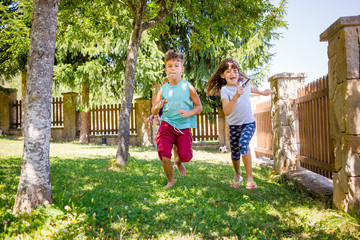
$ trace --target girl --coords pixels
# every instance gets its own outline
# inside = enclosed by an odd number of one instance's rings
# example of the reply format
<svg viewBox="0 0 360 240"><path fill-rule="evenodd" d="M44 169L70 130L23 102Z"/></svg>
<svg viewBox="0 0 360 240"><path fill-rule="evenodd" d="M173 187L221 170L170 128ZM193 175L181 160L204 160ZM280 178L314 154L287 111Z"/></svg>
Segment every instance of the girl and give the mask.
<svg viewBox="0 0 360 240"><path fill-rule="evenodd" d="M240 167L240 156L242 155L243 162L245 167L247 182L246 189L256 189L257 185L254 181L252 173L252 161L249 146L250 141L256 129L255 119L252 112L249 94L252 93L257 93L266 96L270 95L273 92L269 89L262 91L256 87L249 84L249 80L240 70L239 64L232 58L222 60L216 71L209 80L206 86L208 95L220 95L223 109L228 121L230 133L230 142L232 163L235 171L235 175L230 187L239 188L243 179L241 176Z"/></svg>

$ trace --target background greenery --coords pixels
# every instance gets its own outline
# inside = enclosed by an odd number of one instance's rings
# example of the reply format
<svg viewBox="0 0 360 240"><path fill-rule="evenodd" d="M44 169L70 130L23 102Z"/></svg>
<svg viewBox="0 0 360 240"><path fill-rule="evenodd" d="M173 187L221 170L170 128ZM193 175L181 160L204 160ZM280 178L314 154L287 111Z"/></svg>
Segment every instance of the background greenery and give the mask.
<svg viewBox="0 0 360 240"><path fill-rule="evenodd" d="M237 59L243 71L252 76L256 85L265 79L272 54L271 49L273 40L279 39L281 30L287 26L284 20L286 0L281 0L274 3L268 0L248 0L224 2L220 0L208 1L178 0L174 11L160 24L144 32L140 44L135 83L135 97L148 98L155 90L155 83L161 84L164 73L163 55L169 48L184 53L186 58L184 77L194 85L202 100L204 112L211 112L214 106L220 103L218 98L206 96L204 89L205 84L222 59L232 56ZM57 30L56 55L54 71L54 95L59 97L62 92L71 91L81 92L83 82L90 87L90 106L112 102L119 102L123 89L125 64L132 23L132 15L124 1L112 0L66 0L60 1ZM0 0L0 76L8 80L20 73L26 73L26 61L30 42L32 1L27 0ZM147 20L156 15L159 1L148 1L146 11ZM160 4L170 4L167 0Z"/></svg>
<svg viewBox="0 0 360 240"><path fill-rule="evenodd" d="M186 165L188 174L183 178L175 171L176 186L170 189L163 189L166 179L154 148L130 148L131 159L126 169L120 170L113 168L113 157L116 151L116 146L84 145L76 143L51 143L50 158L53 193L53 204L38 208L29 215L10 214L13 206L20 174L23 141L7 137L0 137L0 239L7 239L176 239L236 239L358 239L360 235L359 220L332 208L329 201L314 199L296 189L294 183L288 181L282 176L275 175L271 169L254 167L254 176L259 188L255 190L246 190L244 184L238 189L229 188L233 173L229 154L224 154L213 151L194 151L194 159Z"/></svg>

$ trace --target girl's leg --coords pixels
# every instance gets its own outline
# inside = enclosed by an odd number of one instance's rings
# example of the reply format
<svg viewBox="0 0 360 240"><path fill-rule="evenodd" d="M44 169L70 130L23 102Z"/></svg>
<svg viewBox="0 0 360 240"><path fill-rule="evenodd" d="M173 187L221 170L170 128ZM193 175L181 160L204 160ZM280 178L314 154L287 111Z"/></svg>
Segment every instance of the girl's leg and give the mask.
<svg viewBox="0 0 360 240"><path fill-rule="evenodd" d="M247 183L247 184L246 188L251 189L252 189L256 188L256 184L253 179L252 168L252 160L251 153L249 147L250 142L252 137L254 134L256 127L256 126L255 122L251 123L242 125L242 129L240 139L240 145L242 157L246 173Z"/></svg>
<svg viewBox="0 0 360 240"><path fill-rule="evenodd" d="M241 130L239 126L231 125L230 127L229 125L230 135L230 136L231 157L235 173L233 183L229 186L238 188L240 185L242 181L240 166L240 153L239 142L240 130Z"/></svg>
<svg viewBox="0 0 360 240"><path fill-rule="evenodd" d="M252 161L251 152L246 153L248 154L242 155L242 159L244 164L246 174L247 182L253 182L252 167Z"/></svg>
<svg viewBox="0 0 360 240"><path fill-rule="evenodd" d="M233 165L235 173L234 179L232 185L231 183L231 187L237 187L241 184L242 180L241 177L240 162L239 160L237 161L232 160Z"/></svg>
<svg viewBox="0 0 360 240"><path fill-rule="evenodd" d="M175 182L173 175L173 166L170 159L165 157L162 157L162 165L167 178L168 179L168 183L163 187L165 188L169 188L173 186L174 186Z"/></svg>

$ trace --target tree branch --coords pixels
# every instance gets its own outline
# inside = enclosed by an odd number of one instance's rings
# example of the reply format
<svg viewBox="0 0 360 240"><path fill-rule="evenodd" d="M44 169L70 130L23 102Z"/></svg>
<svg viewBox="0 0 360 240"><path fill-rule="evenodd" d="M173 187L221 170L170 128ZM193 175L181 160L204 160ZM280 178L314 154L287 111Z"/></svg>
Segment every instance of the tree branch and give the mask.
<svg viewBox="0 0 360 240"><path fill-rule="evenodd" d="M160 8L158 15L154 18L142 24L142 31L143 31L154 26L155 25L163 21L164 18L169 15L174 8L177 1L178 0L173 0L171 5L168 10L166 7L166 5L165 1L162 0L161 2L162 4L161 10Z"/></svg>
<svg viewBox="0 0 360 240"><path fill-rule="evenodd" d="M135 16L136 14L136 8L133 4L131 0L126 0L124 3L122 0L118 0L119 2L123 4L128 5L131 11Z"/></svg>

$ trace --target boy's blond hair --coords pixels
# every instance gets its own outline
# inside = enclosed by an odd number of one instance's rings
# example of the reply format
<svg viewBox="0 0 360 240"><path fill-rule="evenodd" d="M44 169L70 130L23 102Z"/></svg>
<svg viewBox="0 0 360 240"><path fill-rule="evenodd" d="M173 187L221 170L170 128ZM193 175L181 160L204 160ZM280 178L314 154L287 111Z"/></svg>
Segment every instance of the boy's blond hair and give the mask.
<svg viewBox="0 0 360 240"><path fill-rule="evenodd" d="M165 55L164 63L166 64L167 61L176 59L177 61L181 62L182 66L184 64L185 58L183 54L172 51L174 50L170 50L166 52Z"/></svg>

